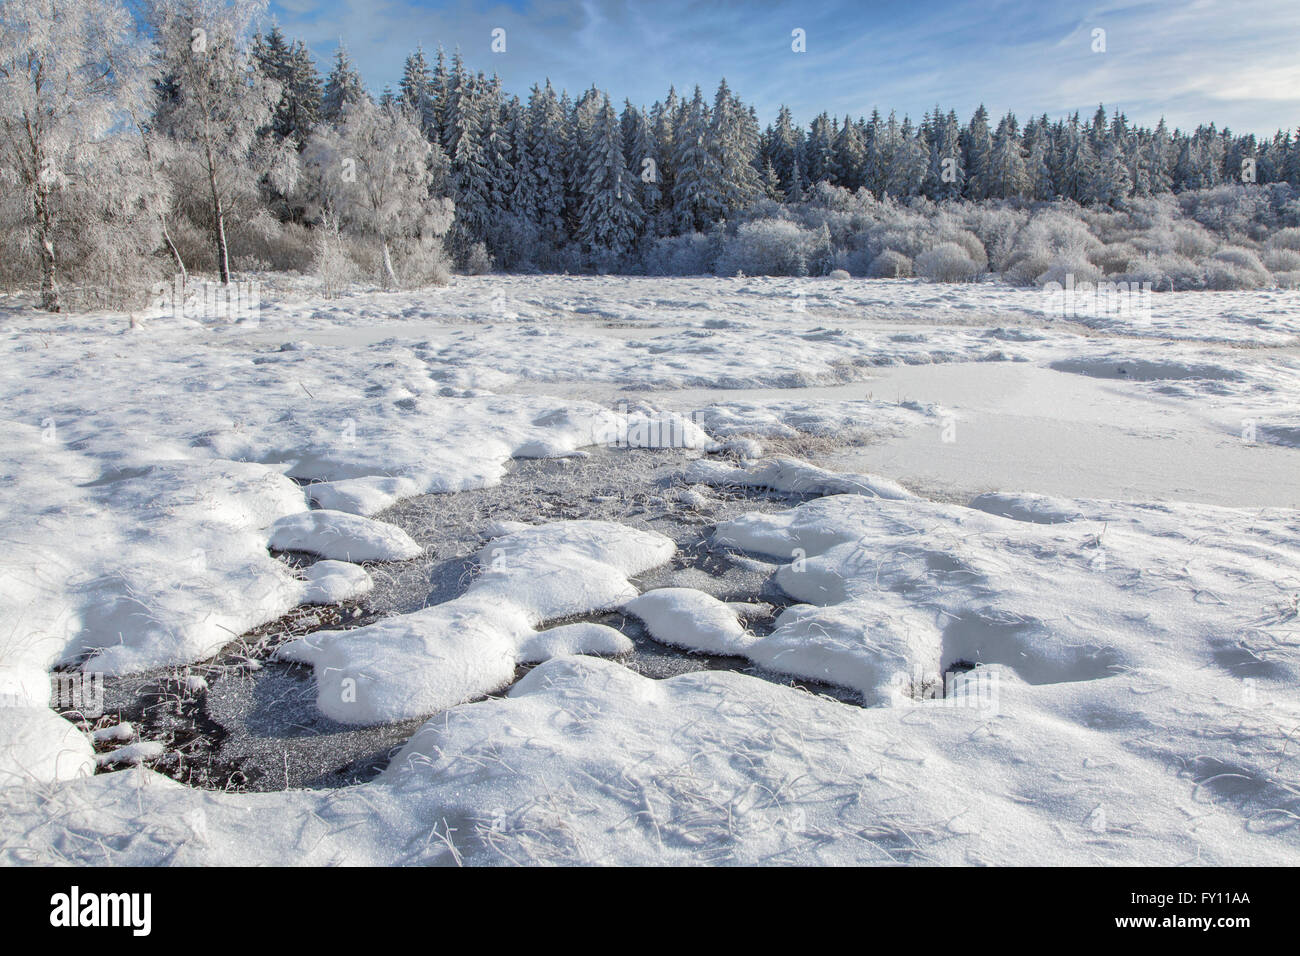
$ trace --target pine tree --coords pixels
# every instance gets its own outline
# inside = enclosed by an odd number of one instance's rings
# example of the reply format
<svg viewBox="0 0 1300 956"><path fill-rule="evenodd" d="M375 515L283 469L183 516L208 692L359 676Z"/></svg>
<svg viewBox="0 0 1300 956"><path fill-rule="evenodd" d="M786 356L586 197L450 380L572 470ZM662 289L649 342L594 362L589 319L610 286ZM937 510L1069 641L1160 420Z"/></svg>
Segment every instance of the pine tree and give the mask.
<svg viewBox="0 0 1300 956"><path fill-rule="evenodd" d="M815 184L825 181L834 184L838 184L838 170L836 166L834 154L834 136L830 116L826 113L822 113L813 120L805 148L804 158L806 163L806 170L810 183Z"/></svg>
<svg viewBox="0 0 1300 956"><path fill-rule="evenodd" d="M641 110L628 103L625 107L622 125L625 158L629 169L633 175L636 197L644 215L643 224L646 231L654 234L663 194L660 173L662 160L650 118Z"/></svg>
<svg viewBox="0 0 1300 956"><path fill-rule="evenodd" d="M903 124L891 135L893 147L890 153L886 190L889 195L897 197L911 197L920 193L929 165L927 152L914 131L909 119L905 117Z"/></svg>
<svg viewBox="0 0 1300 956"><path fill-rule="evenodd" d="M675 138L674 151L673 219L681 231L706 231L724 214L725 208L720 186L720 176L714 151L711 147L711 119L701 91L697 85L690 103L685 104Z"/></svg>
<svg viewBox="0 0 1300 956"><path fill-rule="evenodd" d="M866 156L860 128L846 115L834 145L835 164L839 172L840 185L850 190L856 190L864 185L866 172L865 168Z"/></svg>
<svg viewBox="0 0 1300 956"><path fill-rule="evenodd" d="M1021 149L1015 118L1009 113L999 124L984 171L985 180L979 187L981 193L990 198L1008 198L1025 196L1031 188Z"/></svg>
<svg viewBox="0 0 1300 956"><path fill-rule="evenodd" d="M992 148L992 138L989 130L987 109L981 104L977 109L966 131L964 142L964 151L967 157L968 185L967 194L969 198L978 199L985 198L988 181L987 164Z"/></svg>
<svg viewBox="0 0 1300 956"><path fill-rule="evenodd" d="M606 260L620 258L632 248L643 215L635 194L634 178L627 168L622 141L622 132L617 115L610 103L608 96L604 96L596 112L590 129L580 190L581 202L577 237L589 251Z"/></svg>
<svg viewBox="0 0 1300 956"><path fill-rule="evenodd" d="M399 84L399 100L403 107L418 119L421 128L427 137L437 138L437 127L432 94L432 82L427 62L422 49L417 47L416 51L407 57L404 66L402 79Z"/></svg>
<svg viewBox="0 0 1300 956"><path fill-rule="evenodd" d="M749 111L733 97L724 78L717 91L712 112L709 142L713 158L722 217L731 217L755 201L761 193L759 174L753 162L757 152L758 131Z"/></svg>
<svg viewBox="0 0 1300 956"><path fill-rule="evenodd" d="M341 42L335 54L335 62L325 82L322 105L322 119L333 124L339 120L346 105L359 102L370 97L365 90L363 81L354 68L344 46Z"/></svg>
<svg viewBox="0 0 1300 956"><path fill-rule="evenodd" d="M564 110L548 79L543 89L533 86L528 105L528 145L532 170L536 217L542 239L554 245L561 243L565 237L563 214L565 195L565 170L568 163L568 149Z"/></svg>

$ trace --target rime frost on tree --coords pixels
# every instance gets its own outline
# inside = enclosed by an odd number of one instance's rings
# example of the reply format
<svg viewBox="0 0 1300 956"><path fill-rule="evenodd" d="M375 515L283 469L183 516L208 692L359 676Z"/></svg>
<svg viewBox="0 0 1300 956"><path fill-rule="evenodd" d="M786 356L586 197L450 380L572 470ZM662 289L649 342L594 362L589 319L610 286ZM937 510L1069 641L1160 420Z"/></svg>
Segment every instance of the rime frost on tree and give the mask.
<svg viewBox="0 0 1300 956"><path fill-rule="evenodd" d="M308 143L303 156L311 174L311 186L327 216L335 218L345 231L378 245L385 284L394 287L401 285L393 261L393 245L434 258L440 257L441 239L450 230L454 208L450 200L431 194L440 162L440 148L429 142L418 125L418 118L396 104L378 105L366 98L346 105L337 125L319 127Z"/></svg>
<svg viewBox="0 0 1300 956"><path fill-rule="evenodd" d="M0 5L0 183L5 191L15 190L24 207L19 242L34 247L39 263L42 308L55 312L61 309L60 252L62 237L79 234L82 240L117 205L120 214L147 190L148 166L141 156L108 135L114 126L143 111L150 75L147 44L138 36L130 15L118 0L4 0Z"/></svg>

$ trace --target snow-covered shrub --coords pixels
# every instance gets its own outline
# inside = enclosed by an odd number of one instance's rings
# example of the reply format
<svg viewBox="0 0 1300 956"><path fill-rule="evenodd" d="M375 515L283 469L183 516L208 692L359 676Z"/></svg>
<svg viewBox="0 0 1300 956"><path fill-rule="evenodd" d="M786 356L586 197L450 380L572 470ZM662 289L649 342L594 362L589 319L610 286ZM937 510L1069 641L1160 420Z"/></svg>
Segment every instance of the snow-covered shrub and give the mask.
<svg viewBox="0 0 1300 956"><path fill-rule="evenodd" d="M1023 227L1028 217L1026 212L1005 205L991 206L972 205L965 213L964 218L967 227L980 241L987 254L987 267L999 272L1004 271L1014 248L1016 236Z"/></svg>
<svg viewBox="0 0 1300 956"><path fill-rule="evenodd" d="M1075 285L1082 283L1097 283L1104 274L1094 263L1076 253L1061 253L1054 258L1046 270L1037 277L1036 283L1040 285L1051 283L1058 283L1065 287L1071 280Z"/></svg>
<svg viewBox="0 0 1300 956"><path fill-rule="evenodd" d="M1268 238L1266 245L1273 249L1300 252L1300 228L1290 227L1279 230Z"/></svg>
<svg viewBox="0 0 1300 956"><path fill-rule="evenodd" d="M1078 276L1097 272L1089 257L1103 246L1078 215L1078 208L1072 204L1061 204L1056 207L1042 210L1033 215L1020 232L1003 271L1005 280L1018 285L1031 285L1046 281L1060 281L1043 277L1051 270L1062 275L1072 271Z"/></svg>
<svg viewBox="0 0 1300 956"><path fill-rule="evenodd" d="M1092 254L1091 261L1105 274L1114 274L1127 272L1132 262L1140 258L1141 254L1132 244L1126 241L1119 241L1102 246Z"/></svg>
<svg viewBox="0 0 1300 956"><path fill-rule="evenodd" d="M913 264L911 259L900 252L891 249L887 249L871 261L867 273L871 278L896 278L911 277L913 273Z"/></svg>
<svg viewBox="0 0 1300 956"><path fill-rule="evenodd" d="M1284 248L1273 247L1266 249L1261 258L1264 266L1272 273L1287 272L1300 269L1300 251Z"/></svg>
<svg viewBox="0 0 1300 956"><path fill-rule="evenodd" d="M263 270L306 272L310 270L316 253L314 238L307 227L297 223L280 221L263 208L250 217L232 221L228 228L228 241L230 253L240 271L249 271L244 263L261 262Z"/></svg>
<svg viewBox="0 0 1300 956"><path fill-rule="evenodd" d="M677 236L660 238L647 247L643 257L645 272L650 275L704 275L713 273L713 248L708 236L698 232L693 232Z"/></svg>
<svg viewBox="0 0 1300 956"><path fill-rule="evenodd" d="M1218 247L1219 242L1198 223L1183 221L1173 225L1165 241L1165 249L1190 258L1200 258L1210 254Z"/></svg>
<svg viewBox="0 0 1300 956"><path fill-rule="evenodd" d="M1204 288L1205 278L1203 270L1192 260L1174 253L1153 253L1131 262L1128 272L1112 277L1118 281L1126 281L1136 284L1149 283L1152 291L1183 291Z"/></svg>
<svg viewBox="0 0 1300 956"><path fill-rule="evenodd" d="M493 262L485 244L480 241L471 245L465 252L461 262L461 271L467 275L481 275L490 272L493 267Z"/></svg>
<svg viewBox="0 0 1300 956"><path fill-rule="evenodd" d="M1271 284L1271 277L1255 253L1247 249L1236 247L1230 247L1217 252L1205 265L1206 287L1215 290L1240 290L1260 288Z"/></svg>
<svg viewBox="0 0 1300 956"><path fill-rule="evenodd" d="M976 266L979 271L987 269L989 260L985 249L979 238L967 230L950 226L945 224L937 230L935 238L940 244L949 243L955 244L962 248L968 257Z"/></svg>
<svg viewBox="0 0 1300 956"><path fill-rule="evenodd" d="M742 224L737 230L736 234L725 242L722 255L717 266L717 272L722 275L733 275L740 272L750 275L799 276L809 274L809 260L814 236L806 232L795 223L783 220L766 219Z"/></svg>
<svg viewBox="0 0 1300 956"><path fill-rule="evenodd" d="M980 271L976 263L972 260L964 247L954 242L941 243L916 257L915 269L918 274L933 281L944 282L964 282L973 280Z"/></svg>
<svg viewBox="0 0 1300 956"><path fill-rule="evenodd" d="M349 256L345 247L345 242L338 228L337 221L331 218L321 223L315 230L314 243L315 254L311 270L318 281L321 294L328 298L334 297L358 277L358 268Z"/></svg>

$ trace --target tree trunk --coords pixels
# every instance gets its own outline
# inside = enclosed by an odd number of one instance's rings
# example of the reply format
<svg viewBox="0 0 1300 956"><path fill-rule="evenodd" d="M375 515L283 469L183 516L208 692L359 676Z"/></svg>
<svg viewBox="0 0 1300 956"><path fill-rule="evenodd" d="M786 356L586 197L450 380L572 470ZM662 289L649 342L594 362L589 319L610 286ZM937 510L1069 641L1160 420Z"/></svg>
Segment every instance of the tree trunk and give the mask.
<svg viewBox="0 0 1300 956"><path fill-rule="evenodd" d="M184 262L170 235L165 216L160 216L160 220L163 238L175 262L184 283L188 282L188 272Z"/></svg>
<svg viewBox="0 0 1300 956"><path fill-rule="evenodd" d="M228 253L224 222L224 210L217 184L214 161L209 149L206 158L214 221L215 247L219 277L222 285L230 285Z"/></svg>
<svg viewBox="0 0 1300 956"><path fill-rule="evenodd" d="M381 239L382 249L382 260L387 283L391 283L391 287L395 289L398 287L398 281L393 267L388 244L386 238Z"/></svg>
<svg viewBox="0 0 1300 956"><path fill-rule="evenodd" d="M60 312L62 307L57 275L57 265L53 237L53 222L48 203L48 189L43 185L38 185L34 202L39 232L39 250L42 274L41 289L41 308L51 312Z"/></svg>

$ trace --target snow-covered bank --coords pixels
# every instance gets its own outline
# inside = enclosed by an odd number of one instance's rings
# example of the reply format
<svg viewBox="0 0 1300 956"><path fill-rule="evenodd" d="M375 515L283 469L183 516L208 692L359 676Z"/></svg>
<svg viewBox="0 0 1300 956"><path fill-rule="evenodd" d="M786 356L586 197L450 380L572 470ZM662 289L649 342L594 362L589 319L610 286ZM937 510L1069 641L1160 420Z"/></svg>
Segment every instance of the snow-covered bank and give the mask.
<svg viewBox="0 0 1300 956"><path fill-rule="evenodd" d="M1295 862L1298 770L1286 742L1300 720L1295 602L1300 589L1300 520L1292 505L1299 292L1169 297L1187 315L1157 332L1042 321L1021 289L806 280L813 293L791 297L792 280L641 280L487 277L429 293L369 294L321 302L269 300L258 324L210 327L120 316L4 316L0 381L9 441L1 448L0 681L0 853L8 860L187 862L612 861ZM475 539L477 575L454 587L425 581L428 607L300 636L282 655L311 664L320 712L352 726L433 715L380 780L327 793L219 794L187 790L148 770L100 771L90 738L52 712L51 666L120 674L198 661L301 604L355 600L401 568L422 574L428 541L400 522L402 500L431 492L446 500L499 481L512 459L578 456L593 445L676 448L673 480L652 491L688 515L723 497L753 511L693 519L794 600L770 630L750 628L727 589L702 590L703 564L647 585L639 577L674 556L674 541L605 512L597 522L563 500ZM587 655L627 655L628 636L593 620L547 624L621 607L664 644L746 657L763 670L851 689L871 706L859 709L738 673L699 673L655 681ZM996 709L922 699L926 686L998 674ZM276 551L325 556L303 572ZM147 738L120 760L151 758Z"/></svg>

